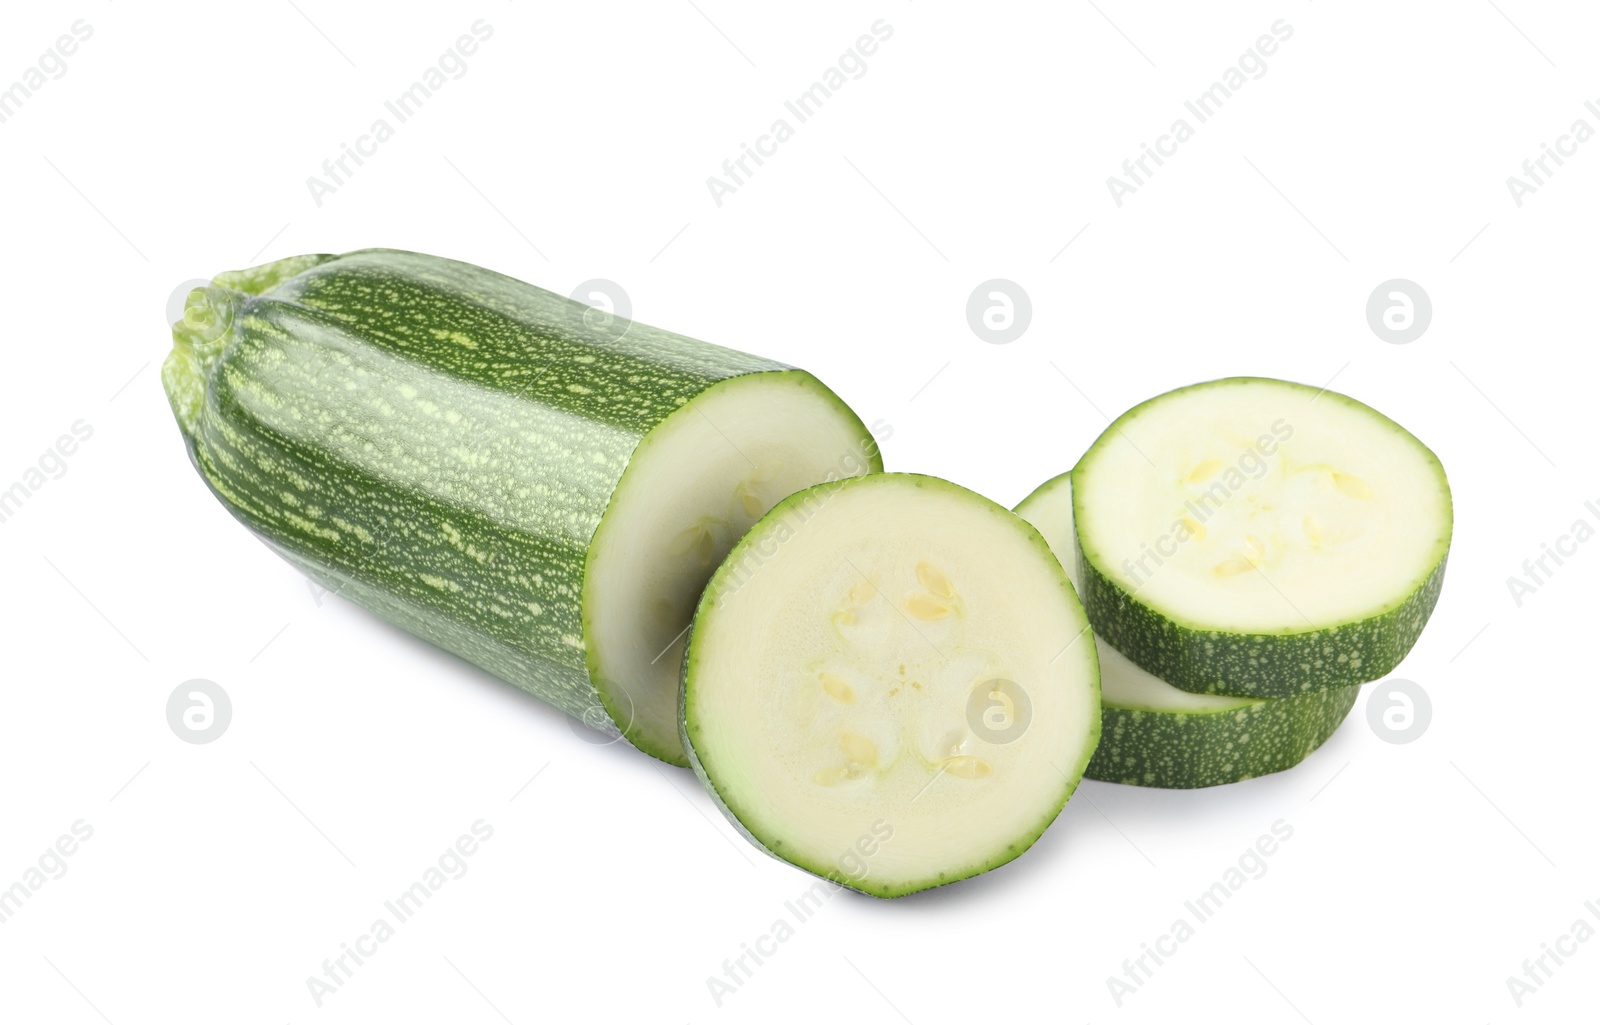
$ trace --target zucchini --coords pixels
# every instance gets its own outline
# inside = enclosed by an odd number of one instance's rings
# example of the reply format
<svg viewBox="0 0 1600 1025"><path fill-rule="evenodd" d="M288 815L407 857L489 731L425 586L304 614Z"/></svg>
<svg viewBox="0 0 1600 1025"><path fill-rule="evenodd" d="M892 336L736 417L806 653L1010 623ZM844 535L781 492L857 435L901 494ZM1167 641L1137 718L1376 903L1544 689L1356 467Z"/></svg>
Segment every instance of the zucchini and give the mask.
<svg viewBox="0 0 1600 1025"><path fill-rule="evenodd" d="M1199 693L1279 698L1374 680L1394 669L1415 642L1439 598L1452 531L1452 503L1446 475L1436 456L1400 425L1353 398L1274 379L1240 377L1200 384L1163 394L1124 413L1095 441L1073 472L1073 501L1085 608L1097 634L1159 680Z"/></svg>
<svg viewBox="0 0 1600 1025"><path fill-rule="evenodd" d="M744 530L778 500L807 484L882 469L875 441L860 419L818 380L801 370L636 323L612 322L570 299L469 264L414 253L369 249L341 256L309 255L224 275L190 295L161 378L199 475L231 513L306 574L388 620L589 722L602 715L642 751L685 765L676 718L681 638L705 580Z"/></svg>
<svg viewBox="0 0 1600 1025"><path fill-rule="evenodd" d="M1084 614L1065 575L1038 532L1009 511L955 484L914 474L876 474L809 488L781 502L740 541L715 573L699 603L684 664L682 727L692 766L733 823L768 854L846 886L880 897L895 897L988 871L1022 854L1058 814L1080 779L1100 731L1097 662Z"/></svg>
<svg viewBox="0 0 1600 1025"><path fill-rule="evenodd" d="M1162 682L1097 637L1102 696L1102 737L1084 773L1089 779L1159 788L1194 788L1215 786L1282 771L1300 763L1327 740L1348 715L1359 695L1360 685L1317 689L1302 695L1277 700L1190 693ZM1076 586L1077 560L1073 526L1071 474L1062 474L1037 488L1014 510L1041 532Z"/></svg>

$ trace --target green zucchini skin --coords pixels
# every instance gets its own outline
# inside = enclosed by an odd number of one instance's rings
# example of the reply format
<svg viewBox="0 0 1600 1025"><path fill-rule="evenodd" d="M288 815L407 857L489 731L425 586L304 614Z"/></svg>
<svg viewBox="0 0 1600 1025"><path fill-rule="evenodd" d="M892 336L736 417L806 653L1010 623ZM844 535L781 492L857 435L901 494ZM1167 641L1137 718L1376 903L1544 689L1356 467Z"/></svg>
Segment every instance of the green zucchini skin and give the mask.
<svg viewBox="0 0 1600 1025"><path fill-rule="evenodd" d="M1412 592L1387 612L1359 621L1311 631L1270 635L1229 633L1186 627L1145 606L1095 567L1080 549L1078 560L1083 602L1096 634L1147 671L1170 684L1191 692L1267 698L1290 698L1333 687L1347 687L1383 677L1398 666L1419 637L1436 604L1442 587L1447 559L1442 558L1434 569Z"/></svg>
<svg viewBox="0 0 1600 1025"><path fill-rule="evenodd" d="M1157 712L1103 705L1101 740L1084 773L1087 778L1108 782L1169 789L1189 789L1216 786L1279 772L1297 765L1323 744L1347 717L1360 692L1359 684L1277 700L1257 700L1243 707L1209 714Z"/></svg>
<svg viewBox="0 0 1600 1025"><path fill-rule="evenodd" d="M761 379L821 391L858 424L839 399L805 371L640 324L593 326L581 303L469 264L394 250L364 250L341 256L311 255L225 275L191 297L162 378L194 465L215 495L236 518L311 577L391 622L578 716L604 705L586 635L586 571L595 533L641 439L708 389ZM635 741L622 710L606 709L620 731ZM648 750L650 754L685 765L681 752ZM882 469L875 445L866 451L872 469Z"/></svg>

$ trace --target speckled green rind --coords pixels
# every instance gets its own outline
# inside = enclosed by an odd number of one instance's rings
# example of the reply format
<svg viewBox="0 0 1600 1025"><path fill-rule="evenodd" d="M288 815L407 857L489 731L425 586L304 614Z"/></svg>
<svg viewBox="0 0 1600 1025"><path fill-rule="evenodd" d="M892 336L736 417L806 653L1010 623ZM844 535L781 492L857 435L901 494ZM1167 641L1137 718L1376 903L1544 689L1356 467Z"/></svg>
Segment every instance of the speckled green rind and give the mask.
<svg viewBox="0 0 1600 1025"><path fill-rule="evenodd" d="M1437 602L1444 575L1444 561L1395 608L1363 620L1314 631L1268 635L1226 633L1188 627L1138 602L1084 559L1080 550L1079 567L1083 577L1083 601L1097 635L1156 677L1190 692L1283 699L1381 678L1395 668L1414 645Z"/></svg>
<svg viewBox="0 0 1600 1025"><path fill-rule="evenodd" d="M1250 697L1283 698L1380 679L1399 664L1415 643L1437 603L1444 579L1452 526L1448 519L1437 542L1437 563L1405 594L1359 618L1303 631L1288 630L1270 634L1238 633L1208 629L1164 614L1125 590L1094 563L1092 546L1079 533L1078 562L1081 597L1096 634L1159 679L1190 692ZM1450 491L1443 467L1429 449L1393 420L1349 396L1300 384L1264 378L1227 378L1173 390L1135 406L1108 426L1072 472L1080 474L1098 447L1122 436L1123 427L1147 407L1179 392L1243 382L1255 382L1301 390L1324 401L1341 402L1395 427L1429 456L1447 500ZM1081 524L1082 489L1075 496L1075 522Z"/></svg>
<svg viewBox="0 0 1600 1025"><path fill-rule="evenodd" d="M1183 789L1210 787L1275 773L1297 765L1323 744L1345 719L1359 695L1360 684L1278 700L1254 699L1243 707L1195 714L1139 710L1102 705L1102 738L1084 774L1090 779L1149 787Z"/></svg>
<svg viewBox="0 0 1600 1025"><path fill-rule="evenodd" d="M1178 711L1118 703L1103 683L1115 670L1102 658L1102 734L1084 776L1094 780L1157 788L1190 789L1221 785L1282 771L1297 765L1323 744L1346 718L1359 693L1360 685L1321 689L1300 696L1276 700L1241 698L1229 706L1205 711ZM1072 559L1076 550L1070 515L1047 515L1051 503L1070 502L1070 472L1048 480L1017 505L1015 512L1038 527L1048 543L1058 532L1061 548L1051 547L1062 560Z"/></svg>
<svg viewBox="0 0 1600 1025"><path fill-rule="evenodd" d="M311 255L223 275L191 297L163 371L163 382L197 470L233 515L311 577L401 627L575 715L594 714L607 695L585 629L586 575L592 540L641 440L708 389L783 382L815 390L860 424L831 392L805 372L637 323L592 326L581 303L469 264L405 252L369 249L341 256ZM683 765L681 753L646 748L649 754Z"/></svg>
<svg viewBox="0 0 1600 1025"><path fill-rule="evenodd" d="M820 484L793 494L776 505L746 533L720 565L701 597L686 645L679 696L679 726L690 766L722 812L742 835L764 853L836 885L879 898L893 899L956 882L1002 867L1027 851L1056 819L1077 788L1102 732L1099 717L1093 717L1082 757L1076 764L1061 766L1063 783L1059 802L1044 814L1036 825L994 857L954 868L927 879L903 881L897 885L874 886L851 878L822 863L781 853L782 838L756 836L745 824L703 762L694 742L701 730L691 714L695 672L704 661L716 656L696 643L696 625L713 612L724 588L744 587L750 578L741 575L745 561L761 545L778 542L793 529L785 524L785 517L793 510L812 502L826 502L828 495L842 488L878 486L891 479L911 480L918 487L944 490L985 504L1027 533L1048 564L1059 571L1061 585L1077 606L1077 594L1042 536L1026 521L981 495L941 478L910 473L875 474ZM1093 682L1097 705L1099 700L1098 659L1091 644L1087 649L1096 666Z"/></svg>

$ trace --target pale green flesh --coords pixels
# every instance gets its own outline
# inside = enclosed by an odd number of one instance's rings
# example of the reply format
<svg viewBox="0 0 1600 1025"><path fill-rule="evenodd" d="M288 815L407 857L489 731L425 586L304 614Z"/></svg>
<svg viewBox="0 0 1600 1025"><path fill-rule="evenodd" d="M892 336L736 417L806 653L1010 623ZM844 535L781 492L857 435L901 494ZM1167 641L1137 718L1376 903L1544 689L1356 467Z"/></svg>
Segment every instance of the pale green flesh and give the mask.
<svg viewBox="0 0 1600 1025"><path fill-rule="evenodd" d="M398 625L591 722L602 705L632 742L659 758L684 764L675 711L677 672L671 639L686 627L694 596L740 530L786 493L810 483L882 468L872 436L832 393L805 372L635 323L605 330L586 319L587 306L480 268L408 252L366 251L339 257L303 257L224 276L192 300L162 374L200 475L234 515L310 575ZM689 536L693 544L654 543Z"/></svg>
<svg viewBox="0 0 1600 1025"><path fill-rule="evenodd" d="M741 540L708 585L696 615L684 671L682 723L692 763L740 830L776 857L872 895L892 897L964 878L1007 862L1025 850L1059 812L1093 750L1099 726L1097 667L1081 608L1043 540L1026 523L987 500L947 482L915 475L880 474L805 490L779 504ZM863 837L873 853L859 854Z"/></svg>
<svg viewBox="0 0 1600 1025"><path fill-rule="evenodd" d="M1395 666L1414 642L1437 598L1452 530L1448 483L1436 458L1417 439L1383 415L1338 393L1270 379L1233 378L1180 389L1137 406L1109 426L1074 470L1074 506L1084 601L1097 633L1162 680L1189 691L1282 698L1377 678Z"/></svg>
<svg viewBox="0 0 1600 1025"><path fill-rule="evenodd" d="M672 753L668 760L684 764L677 719L679 672L694 609L707 580L738 539L778 500L813 484L880 469L874 444L861 436L859 422L843 418L835 401L821 401L810 376L748 375L715 385L662 424L639 445L592 541L584 597L591 672L610 715L641 748Z"/></svg>
<svg viewBox="0 0 1600 1025"><path fill-rule="evenodd" d="M1103 722L1101 741L1084 775L1092 779L1166 788L1188 788L1220 785L1287 769L1299 763L1327 739L1353 706L1360 685L1320 690L1302 696L1272 700L1194 693L1175 688L1143 669L1097 636L1102 688ZM1040 486L1015 509L1039 530L1077 587L1077 558L1070 474L1063 474Z"/></svg>

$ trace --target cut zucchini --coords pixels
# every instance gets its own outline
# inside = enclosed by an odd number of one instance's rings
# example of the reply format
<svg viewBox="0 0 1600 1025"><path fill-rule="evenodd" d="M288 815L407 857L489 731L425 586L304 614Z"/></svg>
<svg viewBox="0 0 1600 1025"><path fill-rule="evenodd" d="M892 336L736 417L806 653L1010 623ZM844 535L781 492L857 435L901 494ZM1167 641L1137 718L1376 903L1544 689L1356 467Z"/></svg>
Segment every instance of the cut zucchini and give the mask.
<svg viewBox="0 0 1600 1025"><path fill-rule="evenodd" d="M1074 509L1085 605L1097 635L1160 679L1188 691L1278 698L1377 679L1395 667L1414 644L1438 599L1451 537L1452 505L1446 474L1435 455L1401 426L1362 403L1331 391L1265 378L1229 378L1172 391L1134 407L1111 424L1073 470Z"/></svg>
<svg viewBox="0 0 1600 1025"><path fill-rule="evenodd" d="M1026 522L981 496L934 477L880 473L810 488L781 502L736 545L701 596L684 665L682 726L692 765L736 825L769 854L836 882L881 897L895 897L988 871L1022 854L1055 818L1081 778L1100 729L1096 655L1080 604L1045 542Z"/></svg>
<svg viewBox="0 0 1600 1025"><path fill-rule="evenodd" d="M803 371L640 324L617 321L572 300L481 268L413 253L371 250L339 256L312 255L224 275L190 297L162 378L198 472L230 512L304 572L359 604L589 723L615 727L643 751L685 765L677 723L677 687L684 632L705 581L741 534L777 500L811 483L882 469L875 440L857 417L825 386Z"/></svg>
<svg viewBox="0 0 1600 1025"><path fill-rule="evenodd" d="M1102 694L1102 729L1100 741L1084 775L1094 780L1163 788L1197 788L1225 784L1281 771L1300 763L1327 740L1348 715L1359 693L1360 685L1317 689L1300 696L1274 700L1191 693L1171 686L1140 668L1097 636ZM1039 530L1076 586L1077 556L1072 513L1071 474L1063 474L1038 487L1015 510Z"/></svg>

